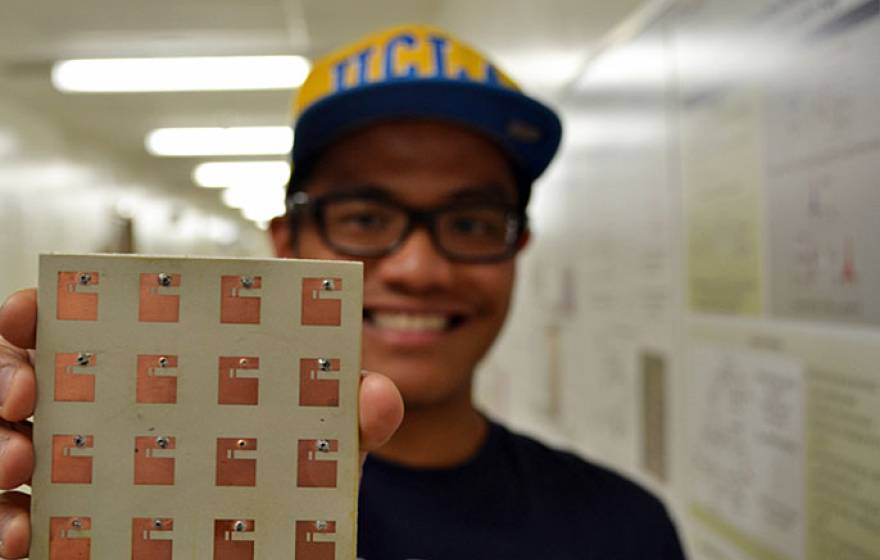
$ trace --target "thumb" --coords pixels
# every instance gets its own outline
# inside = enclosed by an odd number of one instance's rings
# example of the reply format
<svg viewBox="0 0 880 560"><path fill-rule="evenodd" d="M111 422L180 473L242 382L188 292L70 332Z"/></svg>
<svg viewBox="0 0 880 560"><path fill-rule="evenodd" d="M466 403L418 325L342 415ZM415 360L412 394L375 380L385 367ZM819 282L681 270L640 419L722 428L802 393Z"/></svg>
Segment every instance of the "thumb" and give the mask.
<svg viewBox="0 0 880 560"><path fill-rule="evenodd" d="M402 397L395 384L387 377L379 373L362 371L359 396L359 416L361 463L365 458L367 453L380 447L390 439L401 424L404 413L404 405Z"/></svg>

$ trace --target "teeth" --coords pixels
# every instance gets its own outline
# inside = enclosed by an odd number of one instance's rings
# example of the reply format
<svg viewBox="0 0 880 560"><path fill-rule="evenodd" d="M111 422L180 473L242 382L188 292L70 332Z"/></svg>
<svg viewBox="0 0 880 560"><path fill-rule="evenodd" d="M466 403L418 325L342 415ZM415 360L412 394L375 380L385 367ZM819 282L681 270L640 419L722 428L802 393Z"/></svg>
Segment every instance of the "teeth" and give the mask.
<svg viewBox="0 0 880 560"><path fill-rule="evenodd" d="M424 314L419 315L402 313L380 313L378 312L373 314L374 323L379 327L391 330L406 331L440 331L445 330L448 324L448 319L446 315Z"/></svg>

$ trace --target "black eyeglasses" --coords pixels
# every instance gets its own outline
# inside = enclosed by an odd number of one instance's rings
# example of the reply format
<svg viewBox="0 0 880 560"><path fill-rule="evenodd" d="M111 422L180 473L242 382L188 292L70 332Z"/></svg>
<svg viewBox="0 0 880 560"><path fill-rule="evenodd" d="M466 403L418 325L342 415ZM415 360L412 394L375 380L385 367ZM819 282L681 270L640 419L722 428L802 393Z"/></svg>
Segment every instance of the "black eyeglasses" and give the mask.
<svg viewBox="0 0 880 560"><path fill-rule="evenodd" d="M344 255L364 258L385 256L399 248L417 226L425 226L438 252L453 262L486 263L502 261L513 256L526 227L526 215L514 205L490 202L458 203L426 210L412 208L375 193L333 193L312 199L304 191L293 193L288 203L291 216L307 215L314 219L320 235L331 248Z"/></svg>

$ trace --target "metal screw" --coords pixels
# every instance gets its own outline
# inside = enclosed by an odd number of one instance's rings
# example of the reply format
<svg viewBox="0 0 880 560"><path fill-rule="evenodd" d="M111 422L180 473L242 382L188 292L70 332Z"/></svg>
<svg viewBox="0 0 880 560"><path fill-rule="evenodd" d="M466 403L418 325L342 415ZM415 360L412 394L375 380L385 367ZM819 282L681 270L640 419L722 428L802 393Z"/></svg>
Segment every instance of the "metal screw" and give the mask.
<svg viewBox="0 0 880 560"><path fill-rule="evenodd" d="M170 442L169 443L169 439L165 436L158 436L155 441L159 448L164 449L168 447Z"/></svg>
<svg viewBox="0 0 880 560"><path fill-rule="evenodd" d="M158 282L162 287L167 287L171 285L172 280L171 276L166 273L158 273Z"/></svg>
<svg viewBox="0 0 880 560"><path fill-rule="evenodd" d="M318 531L322 531L326 530L328 526L327 522L322 520L319 520L315 522L315 526Z"/></svg>
<svg viewBox="0 0 880 560"><path fill-rule="evenodd" d="M80 273L78 277L78 281L80 285L87 285L90 283L91 279L91 274L87 273L83 272L85 273Z"/></svg>
<svg viewBox="0 0 880 560"><path fill-rule="evenodd" d="M244 521L240 520L238 520L234 522L233 527L234 531L238 532L242 532L246 529L246 525Z"/></svg>
<svg viewBox="0 0 880 560"><path fill-rule="evenodd" d="M240 448L244 449L247 445L247 444L246 440L242 439L239 439L237 442L237 446Z"/></svg>
<svg viewBox="0 0 880 560"><path fill-rule="evenodd" d="M241 358L239 361L239 366L242 367L247 367L249 363L247 359L248 358Z"/></svg>
<svg viewBox="0 0 880 560"><path fill-rule="evenodd" d="M330 442L327 440L322 439L317 441L317 450L320 452L328 452L330 449Z"/></svg>
<svg viewBox="0 0 880 560"><path fill-rule="evenodd" d="M335 288L335 284L333 280L331 279L324 279L322 282L322 288L325 290L334 290Z"/></svg>
<svg viewBox="0 0 880 560"><path fill-rule="evenodd" d="M158 364L160 368L165 368L168 366L169 362L168 358L164 356L160 356L158 360Z"/></svg>
<svg viewBox="0 0 880 560"><path fill-rule="evenodd" d="M317 362L318 362L319 369L322 371L329 371L330 369L330 362L328 359L324 358L318 358Z"/></svg>
<svg viewBox="0 0 880 560"><path fill-rule="evenodd" d="M254 278L251 276L242 276L241 278L241 282L242 286L246 289L251 289L254 285Z"/></svg>
<svg viewBox="0 0 880 560"><path fill-rule="evenodd" d="M90 354L85 352L80 352L77 357L77 364L81 366L85 366L89 365L91 356Z"/></svg>
<svg viewBox="0 0 880 560"><path fill-rule="evenodd" d="M86 439L81 435L76 435L74 438L74 445L78 448L83 448L86 444Z"/></svg>
<svg viewBox="0 0 880 560"><path fill-rule="evenodd" d="M157 518L158 519L154 519L153 523L153 527L157 529L158 529L162 528L163 524L162 520Z"/></svg>
<svg viewBox="0 0 880 560"><path fill-rule="evenodd" d="M82 523L80 519L78 518L74 518L71 522L71 527L75 529L81 529L82 527Z"/></svg>

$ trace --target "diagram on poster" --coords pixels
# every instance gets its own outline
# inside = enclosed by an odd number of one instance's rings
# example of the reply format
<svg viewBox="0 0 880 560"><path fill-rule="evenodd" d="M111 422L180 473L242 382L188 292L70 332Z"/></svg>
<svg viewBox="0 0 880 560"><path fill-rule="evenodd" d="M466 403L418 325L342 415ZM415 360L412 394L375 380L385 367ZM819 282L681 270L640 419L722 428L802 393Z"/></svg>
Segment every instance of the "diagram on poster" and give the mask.
<svg viewBox="0 0 880 560"><path fill-rule="evenodd" d="M875 288L880 282L880 261L873 257L875 242L880 236L880 221L877 213L880 208L880 190L876 186L876 178L880 170L877 153L863 153L817 167L811 166L778 177L770 194L770 210L775 219L769 224L771 244L772 311L778 315L806 319L880 324L880 296Z"/></svg>

